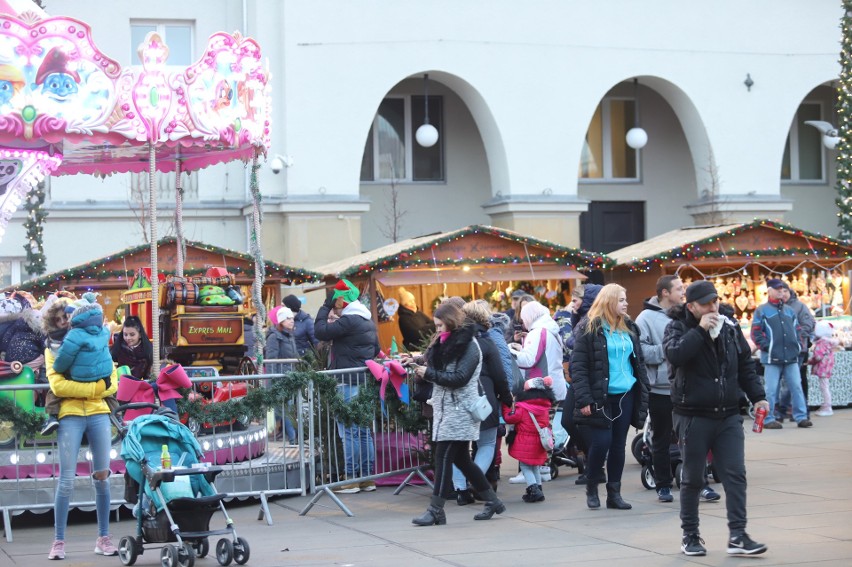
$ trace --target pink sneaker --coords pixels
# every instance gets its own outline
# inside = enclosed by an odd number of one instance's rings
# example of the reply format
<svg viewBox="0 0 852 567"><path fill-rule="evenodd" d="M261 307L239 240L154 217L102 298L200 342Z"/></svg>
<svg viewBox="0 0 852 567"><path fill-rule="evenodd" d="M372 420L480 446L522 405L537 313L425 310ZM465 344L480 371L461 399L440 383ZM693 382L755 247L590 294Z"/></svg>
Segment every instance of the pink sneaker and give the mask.
<svg viewBox="0 0 852 567"><path fill-rule="evenodd" d="M54 541L48 556L48 560L61 560L65 559L64 541L58 540Z"/></svg>
<svg viewBox="0 0 852 567"><path fill-rule="evenodd" d="M109 535L98 538L96 544L94 552L99 555L112 556L117 555L117 548L113 544Z"/></svg>

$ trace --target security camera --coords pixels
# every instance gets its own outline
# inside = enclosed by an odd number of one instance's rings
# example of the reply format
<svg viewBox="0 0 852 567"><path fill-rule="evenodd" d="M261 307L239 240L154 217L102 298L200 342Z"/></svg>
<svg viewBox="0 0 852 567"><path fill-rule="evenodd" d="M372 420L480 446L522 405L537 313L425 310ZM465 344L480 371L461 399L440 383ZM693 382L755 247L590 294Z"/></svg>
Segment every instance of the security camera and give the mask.
<svg viewBox="0 0 852 567"><path fill-rule="evenodd" d="M270 162L270 167L274 174L279 174L285 166L285 160L280 156L276 155Z"/></svg>

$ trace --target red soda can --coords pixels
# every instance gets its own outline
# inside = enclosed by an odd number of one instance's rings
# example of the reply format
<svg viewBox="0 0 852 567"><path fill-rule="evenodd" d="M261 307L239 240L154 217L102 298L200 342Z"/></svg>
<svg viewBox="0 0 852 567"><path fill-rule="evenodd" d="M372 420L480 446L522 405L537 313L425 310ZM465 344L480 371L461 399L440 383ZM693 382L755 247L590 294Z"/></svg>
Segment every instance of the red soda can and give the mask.
<svg viewBox="0 0 852 567"><path fill-rule="evenodd" d="M763 431L764 423L765 418L767 414L767 411L765 407L762 406L756 409L753 427L753 432L757 433L761 433Z"/></svg>

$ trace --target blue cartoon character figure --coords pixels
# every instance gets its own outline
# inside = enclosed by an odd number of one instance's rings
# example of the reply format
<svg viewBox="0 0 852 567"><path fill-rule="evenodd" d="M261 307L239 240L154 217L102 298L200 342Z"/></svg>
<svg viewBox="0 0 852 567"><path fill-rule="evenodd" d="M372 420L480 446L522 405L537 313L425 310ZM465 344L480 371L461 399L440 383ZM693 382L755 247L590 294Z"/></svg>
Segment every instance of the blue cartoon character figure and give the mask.
<svg viewBox="0 0 852 567"><path fill-rule="evenodd" d="M53 100L61 102L66 100L77 93L80 80L80 76L72 66L69 55L55 47L48 52L38 70L36 77L36 85L41 85L41 92Z"/></svg>
<svg viewBox="0 0 852 567"><path fill-rule="evenodd" d="M0 65L0 106L8 104L12 99L16 95L23 89L25 82L23 75L17 67L10 65Z"/></svg>

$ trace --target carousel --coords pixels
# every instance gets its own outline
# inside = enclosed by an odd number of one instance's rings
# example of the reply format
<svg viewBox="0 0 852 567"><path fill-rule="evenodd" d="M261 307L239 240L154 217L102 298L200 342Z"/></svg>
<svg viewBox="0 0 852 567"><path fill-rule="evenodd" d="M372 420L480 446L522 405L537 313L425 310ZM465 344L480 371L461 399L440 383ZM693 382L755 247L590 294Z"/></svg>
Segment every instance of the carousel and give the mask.
<svg viewBox="0 0 852 567"><path fill-rule="evenodd" d="M153 344L153 369L161 368L161 353L175 354L165 346L179 346L186 329L198 320L218 320L214 328L227 330L229 346L240 346L244 340L242 328L231 328L236 315L241 320L250 308L262 322L266 315L262 294L266 267L260 249L260 195L256 174L269 146L270 120L269 72L262 60L259 44L239 34L217 33L210 37L198 61L184 69L168 65L169 48L157 33L149 34L137 50L140 64L124 68L94 45L89 25L73 18L49 16L29 2L0 1L0 239L9 219L32 187L48 175L148 173L148 210L150 242L157 243L157 173L172 172L176 178L175 256L168 282L160 267L158 245L150 246L147 266L137 272L123 299L149 322L148 331ZM197 285L193 278L223 278L234 285L233 274L216 272L201 274L185 274L186 243L182 231L182 174L237 159L251 168L252 215L250 245L254 267L252 280L244 287L250 299L239 296L228 304L197 306L160 295ZM0 449L0 503L8 531L10 513L50 510L58 472L55 439L14 434ZM232 481L223 490L240 493L240 486L258 486L258 478L269 480L288 468L287 463L257 459L268 451L265 428L249 425L242 430L210 428L202 442L206 461L216 464L240 462L241 466L228 469ZM90 457L85 446L80 449L76 498L91 504L94 495L88 474ZM1 365L0 389L16 382L33 383L26 366L8 360ZM7 391L0 395L13 402L0 408L37 412L32 391ZM197 357L187 357L188 373L216 378L217 367L197 364ZM111 476L113 504L123 502L123 476ZM122 473L125 465L118 457L119 445L113 447L112 473Z"/></svg>

